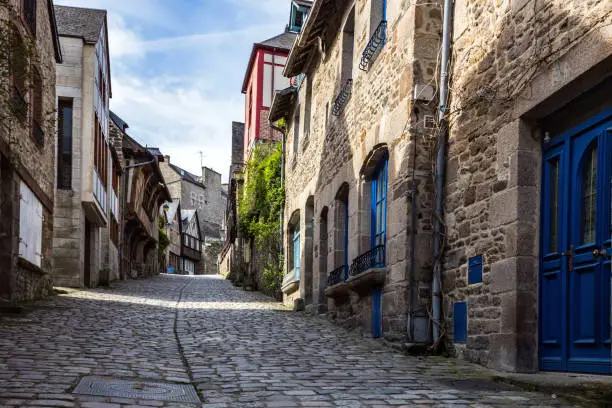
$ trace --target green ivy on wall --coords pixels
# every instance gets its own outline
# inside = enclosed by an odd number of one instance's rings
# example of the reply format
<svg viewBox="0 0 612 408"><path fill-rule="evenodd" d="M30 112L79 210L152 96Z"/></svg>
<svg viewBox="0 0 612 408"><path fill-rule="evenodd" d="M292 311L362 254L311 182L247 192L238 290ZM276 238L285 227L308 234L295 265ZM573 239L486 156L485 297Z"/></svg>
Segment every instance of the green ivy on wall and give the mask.
<svg viewBox="0 0 612 408"><path fill-rule="evenodd" d="M253 241L263 267L262 281L264 286L261 290L271 295L279 296L283 276L282 265L280 226L280 218L284 203L284 189L281 182L282 148L281 143L260 143L255 146L252 152L251 159L246 163L245 180L239 193L238 217L242 236Z"/></svg>

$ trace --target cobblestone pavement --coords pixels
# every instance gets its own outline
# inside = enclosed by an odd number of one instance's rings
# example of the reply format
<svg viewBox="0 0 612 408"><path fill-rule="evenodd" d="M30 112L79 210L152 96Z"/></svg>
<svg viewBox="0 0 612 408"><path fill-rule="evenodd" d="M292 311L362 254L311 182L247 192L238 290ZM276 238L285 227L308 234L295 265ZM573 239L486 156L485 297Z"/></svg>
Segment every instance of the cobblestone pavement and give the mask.
<svg viewBox="0 0 612 408"><path fill-rule="evenodd" d="M548 395L521 391L486 379L482 368L451 360L409 357L338 327L324 319L291 312L261 294L244 292L218 277L161 276L150 280L119 283L112 289L79 291L37 303L32 311L24 315L0 318L0 406L112 408L123 406L206 407L382 407L393 406L416 407L470 407L561 406L560 402ZM94 376L189 384L197 387L201 404L170 403L152 400L78 395L72 393L80 378Z"/></svg>

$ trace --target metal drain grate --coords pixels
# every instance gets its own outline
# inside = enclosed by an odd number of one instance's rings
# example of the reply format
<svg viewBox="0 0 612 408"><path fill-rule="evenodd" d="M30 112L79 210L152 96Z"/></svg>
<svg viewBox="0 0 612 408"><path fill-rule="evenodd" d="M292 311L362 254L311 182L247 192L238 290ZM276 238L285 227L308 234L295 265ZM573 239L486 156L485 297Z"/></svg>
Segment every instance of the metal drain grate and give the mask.
<svg viewBox="0 0 612 408"><path fill-rule="evenodd" d="M82 379L73 392L75 394L112 397L118 397L138 399L146 399L164 401L195 403L199 403L200 400L193 386L189 384L179 384L132 380L123 380L105 377L93 377L89 376Z"/></svg>

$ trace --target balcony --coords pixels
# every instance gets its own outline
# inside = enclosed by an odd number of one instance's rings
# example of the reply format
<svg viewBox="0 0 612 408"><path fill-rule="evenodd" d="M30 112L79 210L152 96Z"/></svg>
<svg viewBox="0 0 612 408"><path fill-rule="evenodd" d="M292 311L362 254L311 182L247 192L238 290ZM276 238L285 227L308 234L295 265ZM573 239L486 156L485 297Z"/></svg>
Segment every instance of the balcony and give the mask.
<svg viewBox="0 0 612 408"><path fill-rule="evenodd" d="M83 201L83 206L88 218L95 226L102 227L107 225L107 209L108 209L106 188L99 175L98 171L95 167L93 170L92 183L84 192Z"/></svg>
<svg viewBox="0 0 612 408"><path fill-rule="evenodd" d="M349 288L346 282L348 275L348 268L347 264L337 268L330 273L328 279L327 283L327 287L325 290L325 296L333 298L338 298L347 297L349 293Z"/></svg>
<svg viewBox="0 0 612 408"><path fill-rule="evenodd" d="M368 292L373 287L382 286L385 280L387 271L385 264L385 258L386 246L383 244L375 247L356 258L351 265L347 282L348 285L351 290L360 294Z"/></svg>
<svg viewBox="0 0 612 408"><path fill-rule="evenodd" d="M367 71L371 63L375 58L380 50L384 45L386 41L387 20L382 20L373 34L366 47L363 52L359 66L360 70Z"/></svg>
<svg viewBox="0 0 612 408"><path fill-rule="evenodd" d="M335 116L340 116L350 97L352 93L352 79L348 79L344 84L339 94L334 102L332 109L332 114Z"/></svg>

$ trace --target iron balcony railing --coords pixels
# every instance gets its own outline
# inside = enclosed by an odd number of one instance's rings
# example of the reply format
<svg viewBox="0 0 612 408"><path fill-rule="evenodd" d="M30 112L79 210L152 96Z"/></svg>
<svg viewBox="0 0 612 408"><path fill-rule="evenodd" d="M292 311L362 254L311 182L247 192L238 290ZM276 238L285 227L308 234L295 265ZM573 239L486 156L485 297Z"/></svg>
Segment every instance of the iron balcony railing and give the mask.
<svg viewBox="0 0 612 408"><path fill-rule="evenodd" d="M34 121L33 124L32 131L32 135L34 139L39 146L44 146L44 133L41 127L37 121Z"/></svg>
<svg viewBox="0 0 612 408"><path fill-rule="evenodd" d="M384 267L386 262L385 259L385 252L386 246L382 244L375 247L354 259L354 260L350 268L350 276L357 276L371 268Z"/></svg>
<svg viewBox="0 0 612 408"><path fill-rule="evenodd" d="M344 84L339 94L334 102L332 109L332 114L335 116L339 116L342 112L345 106L350 98L352 91L352 79L348 79Z"/></svg>
<svg viewBox="0 0 612 408"><path fill-rule="evenodd" d="M379 50L386 42L386 36L387 22L386 20L382 20L373 34L366 47L363 52L359 66L360 70L366 71Z"/></svg>
<svg viewBox="0 0 612 408"><path fill-rule="evenodd" d="M335 269L329 274L327 282L328 286L332 286L336 284L344 282L347 279L348 275L348 267L347 265L343 265Z"/></svg>

